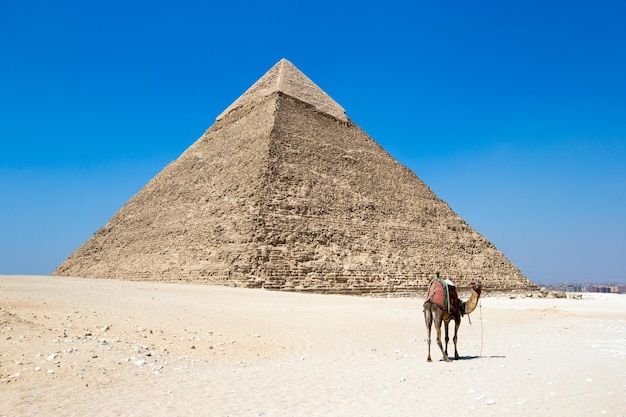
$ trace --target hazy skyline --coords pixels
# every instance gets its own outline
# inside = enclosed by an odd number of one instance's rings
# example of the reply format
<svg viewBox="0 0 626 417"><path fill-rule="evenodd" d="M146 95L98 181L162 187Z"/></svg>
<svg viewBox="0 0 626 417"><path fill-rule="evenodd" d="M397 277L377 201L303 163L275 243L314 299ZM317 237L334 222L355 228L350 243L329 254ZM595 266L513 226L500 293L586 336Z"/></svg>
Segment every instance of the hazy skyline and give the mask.
<svg viewBox="0 0 626 417"><path fill-rule="evenodd" d="M626 46L626 4L616 1L531 1L516 5L493 1L432 3L391 1L376 6L357 2L242 2L216 5L198 1L156 2L141 1L96 3L62 0L0 3L0 110L3 118L0 124L0 274L48 274L105 223L136 192L202 135L218 115L281 58L287 58L347 110L347 116L422 180L459 215L497 247L533 282L626 282Z"/></svg>

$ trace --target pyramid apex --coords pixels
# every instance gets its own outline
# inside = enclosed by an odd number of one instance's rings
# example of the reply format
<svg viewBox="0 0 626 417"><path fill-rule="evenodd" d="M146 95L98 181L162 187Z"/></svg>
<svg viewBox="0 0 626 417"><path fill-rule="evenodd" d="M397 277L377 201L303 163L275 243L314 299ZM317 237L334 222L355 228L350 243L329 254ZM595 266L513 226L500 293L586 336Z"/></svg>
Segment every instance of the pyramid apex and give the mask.
<svg viewBox="0 0 626 417"><path fill-rule="evenodd" d="M271 68L243 94L215 119L219 120L235 109L249 103L259 97L268 96L277 91L296 98L313 106L320 111L330 115L341 121L347 121L348 119L343 108L287 59L282 58Z"/></svg>

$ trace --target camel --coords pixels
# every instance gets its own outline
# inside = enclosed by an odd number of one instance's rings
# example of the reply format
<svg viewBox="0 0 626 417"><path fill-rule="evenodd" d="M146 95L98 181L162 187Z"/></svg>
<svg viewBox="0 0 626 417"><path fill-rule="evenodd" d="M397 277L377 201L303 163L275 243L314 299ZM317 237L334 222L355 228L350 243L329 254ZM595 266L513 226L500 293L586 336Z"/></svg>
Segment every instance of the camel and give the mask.
<svg viewBox="0 0 626 417"><path fill-rule="evenodd" d="M427 338L428 348L428 362L432 361L430 352L431 340L431 327L434 321L437 332L437 343L441 350L443 357L446 362L450 362L447 352L449 337L448 327L451 320L455 321L454 335L453 339L455 352L455 359L459 360L459 355L457 349L457 334L461 321L462 315L469 314L474 311L478 304L483 283L479 280L470 284L471 292L470 298L465 302L459 299L453 286L448 286L450 294L450 308L448 309L433 302L433 295L432 287L436 285L444 287L439 279L435 279L431 282L428 294L427 299L424 303L424 313L428 336ZM442 345L441 336L441 326L442 322L444 323L445 335L445 351Z"/></svg>

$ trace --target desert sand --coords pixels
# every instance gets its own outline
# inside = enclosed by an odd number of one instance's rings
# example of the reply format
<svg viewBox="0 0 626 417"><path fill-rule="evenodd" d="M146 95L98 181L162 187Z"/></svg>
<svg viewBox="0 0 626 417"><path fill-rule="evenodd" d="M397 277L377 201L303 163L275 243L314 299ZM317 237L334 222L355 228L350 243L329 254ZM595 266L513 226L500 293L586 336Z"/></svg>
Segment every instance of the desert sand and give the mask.
<svg viewBox="0 0 626 417"><path fill-rule="evenodd" d="M584 294L582 299L543 299L485 294L470 321L465 316L459 331L459 360L446 363L433 340L433 362L427 363L426 331L422 311L423 295L401 298L364 297L291 293L204 285L154 283L43 276L0 276L0 416L459 416L626 416L626 295Z"/></svg>

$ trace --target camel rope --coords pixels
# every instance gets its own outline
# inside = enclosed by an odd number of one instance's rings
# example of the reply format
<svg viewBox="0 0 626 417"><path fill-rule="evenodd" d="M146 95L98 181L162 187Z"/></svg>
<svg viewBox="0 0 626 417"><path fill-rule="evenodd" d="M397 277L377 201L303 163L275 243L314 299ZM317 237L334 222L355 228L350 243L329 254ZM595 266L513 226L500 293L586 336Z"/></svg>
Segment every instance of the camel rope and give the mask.
<svg viewBox="0 0 626 417"><path fill-rule="evenodd" d="M478 306L480 311L479 317L480 323L480 350L479 357L482 357L483 347L483 329L482 308L482 302L479 302ZM468 316L469 324L472 325L471 318L470 314L466 315Z"/></svg>
<svg viewBox="0 0 626 417"><path fill-rule="evenodd" d="M480 312L480 316L481 332L481 345L480 350L479 357L482 357L483 347L483 328L482 309L482 301L479 305Z"/></svg>

